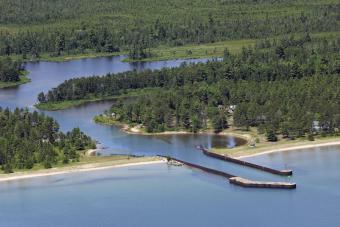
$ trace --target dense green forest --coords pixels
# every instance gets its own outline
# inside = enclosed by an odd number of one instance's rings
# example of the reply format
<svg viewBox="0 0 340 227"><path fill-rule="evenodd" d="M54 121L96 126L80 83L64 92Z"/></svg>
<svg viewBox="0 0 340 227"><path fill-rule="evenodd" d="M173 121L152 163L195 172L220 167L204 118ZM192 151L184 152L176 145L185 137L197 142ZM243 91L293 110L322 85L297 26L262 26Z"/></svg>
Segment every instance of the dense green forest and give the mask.
<svg viewBox="0 0 340 227"><path fill-rule="evenodd" d="M265 40L258 42L254 48L244 48L240 54L231 55L227 49L223 61L212 61L204 64L184 65L178 68L166 68L161 70L137 72L129 72L84 78L73 79L66 81L46 94L41 93L38 98L41 103L58 102L69 100L77 100L89 97L106 97L124 94L134 90L140 91L140 97L135 100L115 103L110 112L114 112L117 120L133 124L143 124L149 132L157 132L167 130L185 129L196 132L211 125L217 132L222 130L232 123L237 126L247 128L251 126L257 126L261 132L266 132L270 134L280 133L291 138L302 136L308 133L332 134L339 133L340 121L340 70L339 61L340 39L311 38L308 33L300 37L288 37L278 40ZM232 118L233 122L228 122L228 117L233 111ZM229 106L236 106L236 110L231 110Z"/></svg>
<svg viewBox="0 0 340 227"><path fill-rule="evenodd" d="M82 53L88 50L111 53L123 50L128 52L131 58L138 59L150 56L149 48L161 45L174 46L179 46L190 43L195 44L249 38L262 38L288 34L309 32L310 33L339 31L340 3L335 0L218 0L117 0L113 1L107 0L55 0L0 0L0 55L20 55L25 59L37 58L43 53L49 53L53 56Z"/></svg>
<svg viewBox="0 0 340 227"><path fill-rule="evenodd" d="M186 86L167 90L157 89L128 102L116 102L110 110L106 112L105 116L121 122L132 124L141 124L145 126L147 132L162 132L168 130L184 129L189 131L196 132L212 127L218 133L232 124L237 127L258 127L260 133L271 132L279 133L286 137L293 138L300 137L306 134L330 134L338 132L340 126L339 99L340 92L339 88L340 80L338 75L316 76L317 75L296 80L291 78L286 81L266 81L262 82L246 81L236 83L225 80L212 84L203 83L198 86ZM236 104L235 113L230 108L230 103ZM230 118L233 122L227 122Z"/></svg>
<svg viewBox="0 0 340 227"><path fill-rule="evenodd" d="M77 128L65 134L59 131L59 126L57 122L51 118L37 112L30 113L28 110L20 109L16 109L12 111L0 108L0 165L2 170L7 173L13 172L14 169L31 169L36 165L40 164L47 168L51 168L53 164L62 163L66 164L71 161L77 161L79 157L79 151L86 149L93 148L96 146L93 140L82 132Z"/></svg>
<svg viewBox="0 0 340 227"><path fill-rule="evenodd" d="M21 72L24 70L20 61L12 61L11 59L7 58L3 59L0 59L0 81L5 82L12 82L19 81Z"/></svg>

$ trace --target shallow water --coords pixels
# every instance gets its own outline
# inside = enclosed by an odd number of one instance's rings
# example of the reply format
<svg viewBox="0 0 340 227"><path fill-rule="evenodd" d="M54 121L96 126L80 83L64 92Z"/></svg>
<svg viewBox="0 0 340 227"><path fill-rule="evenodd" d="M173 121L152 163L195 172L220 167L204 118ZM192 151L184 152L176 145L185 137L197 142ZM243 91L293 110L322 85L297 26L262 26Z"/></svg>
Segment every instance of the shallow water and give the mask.
<svg viewBox="0 0 340 227"><path fill-rule="evenodd" d="M93 116L101 113L110 106L110 102L98 102L66 110L45 113L57 119L63 131L78 126L85 132L102 143L105 154L168 155L256 180L295 181L299 187L295 190L286 190L248 189L230 185L225 179L185 167L169 167L163 164L130 167L118 169L44 177L32 179L0 183L0 226L175 226L340 226L340 147L327 147L305 150L284 152L249 158L247 160L281 169L285 168L294 169L293 178L280 177L206 157L195 149L195 145L216 146L227 146L237 143L236 138L207 135L178 135L157 137L151 136L130 135L123 133L116 127L97 125L92 122ZM135 64L121 62L123 55L119 57L89 59L58 63L43 62L27 64L27 68L31 73L32 82L17 88L0 90L0 106L13 108L29 106L32 110L38 93L49 89L70 78L130 70L154 69L179 66L183 60Z"/></svg>
<svg viewBox="0 0 340 227"><path fill-rule="evenodd" d="M339 214L340 194L339 168L340 156L339 147L323 148L273 154L268 158L257 157L256 160L266 164L273 162L280 162L284 159L291 164L294 170L294 179L299 183L297 190L285 190L249 189L231 185L223 178L207 174L200 171L184 167L169 167L165 164L159 164L144 166L138 166L107 170L37 178L0 184L0 226L150 226L277 226L340 226Z"/></svg>

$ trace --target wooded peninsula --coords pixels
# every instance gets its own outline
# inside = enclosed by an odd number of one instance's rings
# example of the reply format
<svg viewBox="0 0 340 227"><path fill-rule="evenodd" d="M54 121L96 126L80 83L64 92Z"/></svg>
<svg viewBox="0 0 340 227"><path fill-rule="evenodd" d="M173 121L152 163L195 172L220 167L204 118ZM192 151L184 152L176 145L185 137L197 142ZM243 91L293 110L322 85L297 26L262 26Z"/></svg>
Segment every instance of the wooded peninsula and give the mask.
<svg viewBox="0 0 340 227"><path fill-rule="evenodd" d="M178 68L167 68L160 70L112 74L67 80L46 94L40 93L38 98L41 105L58 105L66 101L112 97L132 93L139 94L137 98L129 98L116 101L110 110L95 119L99 122L124 123L144 127L146 132L156 132L184 130L193 132L197 132L211 128L216 132L222 131L231 125L244 128L257 127L260 133L266 133L269 141L276 141L279 134L292 139L308 135L312 137L316 134L338 134L340 125L340 99L340 82L338 60L340 44L338 38L330 39L319 38L311 39L309 34L297 38L289 37L278 40L258 42L255 48L244 48L240 54L232 54L226 49L222 61L215 60L205 63L189 65L185 64Z"/></svg>
<svg viewBox="0 0 340 227"><path fill-rule="evenodd" d="M46 92L38 94L36 107L45 110L59 110L93 101L112 100L113 106L94 119L98 123L124 125L130 128L138 128L140 133L185 132L192 133L209 132L219 133L235 127L248 132L256 131L256 136L260 135L273 142L285 138L292 140L305 137L312 141L316 137L339 135L340 131L340 57L339 20L340 4L334 0L288 0L284 1L270 0L174 0L118 0L114 1L70 0L49 1L45 0L0 0L0 88L12 87L29 81L23 63L30 61L49 60L56 61L87 57L126 55L125 61L148 61L184 58L210 58L208 63L184 64L177 68L165 68L158 70L135 71L71 79ZM95 146L94 141L77 128L65 134L59 131L58 124L53 119L36 112L31 113L24 109L0 109L0 164L5 173L18 169L28 169L38 166L50 167L58 164L78 161L83 151Z"/></svg>
<svg viewBox="0 0 340 227"><path fill-rule="evenodd" d="M27 83L31 80L26 76L29 73L23 69L25 68L22 65L21 61L14 61L9 58L0 59L0 88L3 88L17 86L21 84Z"/></svg>
<svg viewBox="0 0 340 227"><path fill-rule="evenodd" d="M82 154L81 152L92 148L96 148L96 143L88 136L81 132L79 128L75 128L71 131L65 134L59 131L59 124L52 118L39 113L35 111L32 113L25 109L16 109L12 111L0 108L0 165L2 170L6 173L11 173L15 170L31 169L36 166L40 166L44 168L49 168L60 163L66 164L70 162L77 162Z"/></svg>

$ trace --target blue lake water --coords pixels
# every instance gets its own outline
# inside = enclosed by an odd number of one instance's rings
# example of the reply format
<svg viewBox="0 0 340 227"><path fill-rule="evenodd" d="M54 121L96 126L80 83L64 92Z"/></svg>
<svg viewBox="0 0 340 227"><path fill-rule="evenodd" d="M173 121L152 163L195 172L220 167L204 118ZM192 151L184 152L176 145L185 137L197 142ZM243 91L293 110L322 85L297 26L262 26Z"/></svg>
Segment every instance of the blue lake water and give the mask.
<svg viewBox="0 0 340 227"><path fill-rule="evenodd" d="M100 142L105 147L104 154L168 155L256 180L295 181L298 185L297 190L288 190L248 189L230 185L225 179L185 167L169 167L164 164L123 168L45 177L4 183L0 183L0 226L340 226L340 147L327 147L278 153L250 158L248 160L277 168L287 168L295 170L292 178L280 177L206 157L195 149L195 145L202 144L209 147L215 144L229 144L235 142L235 138L206 135L196 135L155 137L123 134L117 127L97 125L92 122L93 116L102 112L110 106L111 102L100 102L55 112L44 112L58 120L63 131L78 126L85 132ZM26 68L30 71L31 83L14 88L0 90L0 106L13 108L27 106L32 110L38 93L47 90L72 77L86 76L131 70L155 69L178 66L183 60L134 64L121 62L121 57L89 59L58 63L43 62L27 64ZM194 62L207 60L190 60Z"/></svg>

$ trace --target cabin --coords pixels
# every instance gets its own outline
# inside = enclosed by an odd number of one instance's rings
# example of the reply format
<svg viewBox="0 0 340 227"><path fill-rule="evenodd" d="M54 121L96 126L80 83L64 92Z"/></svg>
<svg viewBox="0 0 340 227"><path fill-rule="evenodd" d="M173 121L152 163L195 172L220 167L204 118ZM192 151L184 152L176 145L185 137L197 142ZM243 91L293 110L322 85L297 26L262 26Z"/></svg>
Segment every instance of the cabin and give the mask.
<svg viewBox="0 0 340 227"><path fill-rule="evenodd" d="M45 135L44 135L42 139L43 144L44 143L48 143L49 141L48 137Z"/></svg>
<svg viewBox="0 0 340 227"><path fill-rule="evenodd" d="M312 123L312 127L313 131L320 132L321 130L320 124L319 121L313 121Z"/></svg>
<svg viewBox="0 0 340 227"><path fill-rule="evenodd" d="M227 109L228 113L232 114L232 112L233 114L236 108L236 105L229 105Z"/></svg>

